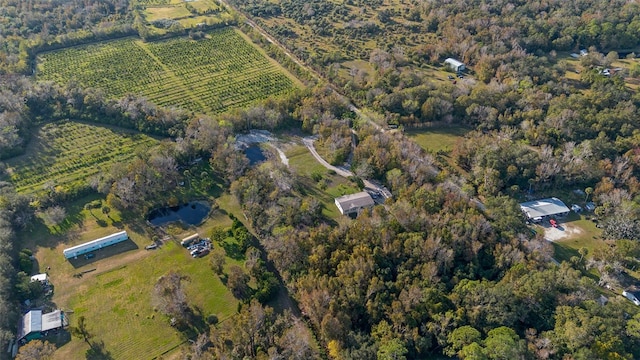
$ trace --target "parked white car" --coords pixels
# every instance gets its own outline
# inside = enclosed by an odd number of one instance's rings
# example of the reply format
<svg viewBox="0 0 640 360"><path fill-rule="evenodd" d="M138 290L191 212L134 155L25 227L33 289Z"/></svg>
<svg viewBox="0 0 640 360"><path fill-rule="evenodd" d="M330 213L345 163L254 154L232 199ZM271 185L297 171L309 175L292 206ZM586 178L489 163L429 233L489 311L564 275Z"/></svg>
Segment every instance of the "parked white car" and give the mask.
<svg viewBox="0 0 640 360"><path fill-rule="evenodd" d="M636 305L640 306L640 291L636 291L626 290L622 292L623 297L624 296L631 301Z"/></svg>

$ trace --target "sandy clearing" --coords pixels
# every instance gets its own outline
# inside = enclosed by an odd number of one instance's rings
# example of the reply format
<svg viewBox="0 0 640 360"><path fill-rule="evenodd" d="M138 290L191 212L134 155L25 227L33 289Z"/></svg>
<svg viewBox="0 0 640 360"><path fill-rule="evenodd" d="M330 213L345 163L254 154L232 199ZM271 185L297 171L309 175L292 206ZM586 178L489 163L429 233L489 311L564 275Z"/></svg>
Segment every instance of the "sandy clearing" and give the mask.
<svg viewBox="0 0 640 360"><path fill-rule="evenodd" d="M255 130L250 130L248 134L244 134L236 136L236 144L241 148L249 147L253 143L265 143L276 150L282 163L286 166L289 166L289 160L281 149L278 145L279 143L277 139L268 131L264 130L257 130L253 129Z"/></svg>
<svg viewBox="0 0 640 360"><path fill-rule="evenodd" d="M580 235L584 232L580 227L573 225L569 223L559 223L557 228L554 228L547 223L543 225L545 234L545 238L549 241L556 241L573 237Z"/></svg>

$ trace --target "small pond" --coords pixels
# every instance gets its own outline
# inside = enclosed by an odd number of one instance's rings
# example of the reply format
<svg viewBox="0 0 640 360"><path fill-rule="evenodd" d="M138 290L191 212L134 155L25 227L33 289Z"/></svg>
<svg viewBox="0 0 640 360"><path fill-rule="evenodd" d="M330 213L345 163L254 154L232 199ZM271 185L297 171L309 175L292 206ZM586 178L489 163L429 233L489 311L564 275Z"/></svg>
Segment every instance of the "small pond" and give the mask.
<svg viewBox="0 0 640 360"><path fill-rule="evenodd" d="M200 225L210 212L210 205L204 201L194 201L189 203L174 207L168 207L154 210L149 213L148 220L151 224L158 226L162 226L172 222L179 221L189 225Z"/></svg>
<svg viewBox="0 0 640 360"><path fill-rule="evenodd" d="M246 148L244 152L249 161L252 166L266 160L266 158L264 154L262 149L257 145L253 145L247 148Z"/></svg>

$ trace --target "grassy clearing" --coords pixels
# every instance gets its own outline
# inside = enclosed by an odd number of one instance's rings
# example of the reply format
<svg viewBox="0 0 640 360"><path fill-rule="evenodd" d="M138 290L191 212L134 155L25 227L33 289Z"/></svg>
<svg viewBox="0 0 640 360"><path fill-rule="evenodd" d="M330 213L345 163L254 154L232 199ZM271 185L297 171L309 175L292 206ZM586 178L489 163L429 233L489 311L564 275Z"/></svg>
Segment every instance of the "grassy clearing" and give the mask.
<svg viewBox="0 0 640 360"><path fill-rule="evenodd" d="M324 216L334 219L341 216L334 202L334 198L347 194L351 194L360 191L357 186L346 179L334 174L330 174L326 168L316 161L316 160L306 147L302 146L292 146L286 153L291 169L301 176L304 184L307 195L312 196L322 202L323 206L322 212ZM316 182L313 177L321 179Z"/></svg>
<svg viewBox="0 0 640 360"><path fill-rule="evenodd" d="M184 7L180 6L169 6L165 7L148 7L144 12L146 20L152 22L161 19L172 19L183 18L191 15L191 12Z"/></svg>
<svg viewBox="0 0 640 360"><path fill-rule="evenodd" d="M86 185L89 177L103 171L108 171L112 164L125 162L134 157L136 152L145 150L159 143L158 141L148 136L130 131L111 127L92 125L76 122L65 121L43 125L37 130L24 154L6 161L9 180L15 184L19 193L36 194L45 192L45 184L50 184L56 187L60 186L66 189Z"/></svg>
<svg viewBox="0 0 640 360"><path fill-rule="evenodd" d="M580 58L575 58L571 57L569 52L558 52L558 61L566 64L567 71L565 73L564 77L569 80L577 82L581 81L581 73L584 71L589 71L589 69L584 67L581 63ZM621 68L628 71L633 67L640 63L640 59L629 59L621 58L611 63L610 68L612 69ZM640 79L637 77L632 77L628 76L624 78L626 86L636 91L640 85Z"/></svg>
<svg viewBox="0 0 640 360"><path fill-rule="evenodd" d="M470 130L466 128L458 126L439 126L423 129L408 130L404 133L425 150L430 152L445 151L451 151L458 140L462 138Z"/></svg>
<svg viewBox="0 0 640 360"><path fill-rule="evenodd" d="M588 249L588 255L593 254L594 250L602 248L607 246L605 242L600 237L602 232L600 228L596 228L595 223L585 217L572 212L563 223L565 222L582 230L580 234L556 241L553 243L555 252L555 258L559 261L568 261L572 256L576 256L580 257L578 250L583 247Z"/></svg>
<svg viewBox="0 0 640 360"><path fill-rule="evenodd" d="M63 49L38 56L37 79L54 81L63 84L73 80L85 86L102 88L110 97L117 98L129 93L142 95L159 105L180 107L192 111L215 114L234 108L243 107L265 98L287 94L302 84L251 43L237 29L225 28L208 33L206 38L195 41L185 37L147 43L131 38Z"/></svg>
<svg viewBox="0 0 640 360"><path fill-rule="evenodd" d="M170 241L155 251L145 251L143 247L151 242L150 229L146 228L143 220L129 222L124 226L133 241L125 246L115 245L97 252L95 260L76 263L76 268L62 256L62 250L67 247L118 231L122 215L114 210L107 216L98 209L90 211L83 208L84 204L96 198L92 197L74 202L67 206L68 218L64 226L64 233L57 229L50 229L39 222L22 234L21 242L34 250L40 269L51 267L49 273L56 290L52 300L58 308L72 311L70 317L72 326L81 314L86 317L89 329L97 341L101 341L113 359L129 359L140 358L140 353L151 359L180 346L186 340L183 334L170 326L166 317L153 309L151 295L156 279L171 270L190 276L185 287L190 304L204 315L216 314L221 321L234 314L238 302L227 290L225 286L209 267L209 257L194 259L175 242ZM211 226L231 224L227 216L217 211L206 223L199 227L169 227L177 240L195 231L206 236ZM87 349L87 345L76 338L62 345L55 358L80 358ZM227 258L227 268L233 264L240 265L242 260ZM90 269L97 269L79 278L72 275ZM112 252L112 256L106 257L101 252ZM109 225L99 226L100 220Z"/></svg>

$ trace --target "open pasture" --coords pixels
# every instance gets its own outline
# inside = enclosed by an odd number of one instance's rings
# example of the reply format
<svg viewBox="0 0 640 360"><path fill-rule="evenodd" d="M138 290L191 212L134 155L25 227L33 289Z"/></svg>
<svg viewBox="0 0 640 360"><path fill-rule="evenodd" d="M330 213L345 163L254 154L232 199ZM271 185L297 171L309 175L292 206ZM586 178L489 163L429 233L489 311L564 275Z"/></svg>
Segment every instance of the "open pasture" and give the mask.
<svg viewBox="0 0 640 360"><path fill-rule="evenodd" d="M107 215L96 209L84 209L84 200L66 206L72 221L67 232L61 235L39 223L32 227L22 240L36 250L35 255L40 268L51 267L49 274L55 289L52 301L56 306L68 312L72 326L76 325L79 317L84 315L89 332L94 336L92 341L103 344L104 351L110 359L122 359L155 358L167 353L172 354L179 353L181 347L188 343L185 334L170 326L169 319L155 307L152 298L153 288L158 278L172 270L189 277L184 283L190 306L204 317L215 314L222 322L235 313L238 301L233 297L219 277L214 274L209 265L209 257L193 259L187 251L174 241L169 241L156 250L144 250L144 246L151 243L150 237L141 221L134 220L125 227L131 239L125 248L118 244L98 251L95 258L75 266L63 257L62 250L67 247L120 231L114 224L121 224L122 215L115 209ZM89 346L79 338L72 338L70 342L61 344L53 359L82 359ZM186 230L176 226L168 230L178 239L195 232L205 235L211 224L228 224L229 218L216 212L203 226ZM225 271L232 265L241 265L243 260L227 257ZM81 277L73 275L92 269ZM98 225L98 221L110 224L105 227ZM234 242L234 238L226 238L225 243ZM102 251L110 253L103 257ZM215 242L214 248L221 245Z"/></svg>
<svg viewBox="0 0 640 360"><path fill-rule="evenodd" d="M49 184L55 187L60 186L67 189L86 185L89 178L102 171L108 171L112 164L125 162L135 156L136 152L151 147L159 142L155 139L145 135L126 130L69 121L45 124L36 131L29 145L25 154L10 159L6 161L10 181L14 183L19 193L36 194L46 191Z"/></svg>
<svg viewBox="0 0 640 360"><path fill-rule="evenodd" d="M223 112L231 108L243 107L259 100L288 93L300 86L299 82L252 44L237 29L225 28L208 33L205 39L195 40L183 37L147 43L134 38L129 38L64 49L38 55L37 80L50 80L63 84L73 80L85 86L101 88L111 97L117 98L129 93L139 94L160 105L181 107L187 110L212 114Z"/></svg>

